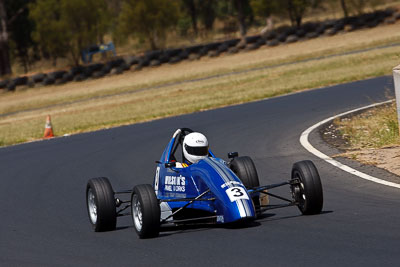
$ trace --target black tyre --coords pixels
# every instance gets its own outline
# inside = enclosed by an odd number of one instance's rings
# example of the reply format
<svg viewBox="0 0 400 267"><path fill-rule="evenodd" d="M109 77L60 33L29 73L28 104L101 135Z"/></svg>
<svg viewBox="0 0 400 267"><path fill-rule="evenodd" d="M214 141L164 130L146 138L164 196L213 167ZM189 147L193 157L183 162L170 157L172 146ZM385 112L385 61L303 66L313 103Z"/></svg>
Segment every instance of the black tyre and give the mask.
<svg viewBox="0 0 400 267"><path fill-rule="evenodd" d="M233 160L230 164L230 168L240 179L243 183L245 187L249 189L251 188L258 187L259 185L259 180L257 172L254 163L251 158L247 156L242 156L244 157L238 157Z"/></svg>
<svg viewBox="0 0 400 267"><path fill-rule="evenodd" d="M152 185L144 184L135 186L131 198L131 211L133 224L135 229L137 233L140 238L150 238L159 236L160 226L160 219L161 213L159 204Z"/></svg>
<svg viewBox="0 0 400 267"><path fill-rule="evenodd" d="M315 166L312 161L306 160L294 164L292 170L292 179L298 179L301 184L291 185L292 194L295 200L299 203L298 206L303 215L311 215L320 213L322 209L323 205L323 195L322 186L319 174Z"/></svg>
<svg viewBox="0 0 400 267"><path fill-rule="evenodd" d="M267 41L266 45L271 47L279 45L279 41L277 39L273 39L268 41Z"/></svg>
<svg viewBox="0 0 400 267"><path fill-rule="evenodd" d="M15 84L16 86L25 85L26 85L28 81L28 77L24 76L22 77L18 77L12 80Z"/></svg>
<svg viewBox="0 0 400 267"><path fill-rule="evenodd" d="M288 43L293 43L298 41L298 36L296 35L289 35L286 40L285 42Z"/></svg>
<svg viewBox="0 0 400 267"><path fill-rule="evenodd" d="M162 63L158 60L153 60L151 61L149 66L152 67L160 66L161 64Z"/></svg>
<svg viewBox="0 0 400 267"><path fill-rule="evenodd" d="M259 186L259 180L256 168L251 158L247 156L242 156L244 157L236 157L230 164L230 168L240 179L244 185L247 189L253 188ZM254 206L257 216L259 215L260 207L260 199L258 195L252 197L253 202Z"/></svg>
<svg viewBox="0 0 400 267"><path fill-rule="evenodd" d="M7 85L10 81L8 79L0 81L0 89L6 88Z"/></svg>
<svg viewBox="0 0 400 267"><path fill-rule="evenodd" d="M46 77L46 74L41 73L31 76L32 81L35 83L39 83L43 81Z"/></svg>
<svg viewBox="0 0 400 267"><path fill-rule="evenodd" d="M111 185L109 181L106 177L101 177L99 178L94 178L89 180L86 189L86 197L87 209L90 221L95 231L98 232L115 230L116 226L116 202L114 196L114 192Z"/></svg>
<svg viewBox="0 0 400 267"><path fill-rule="evenodd" d="M11 91L9 92L14 91L15 91L16 87L16 84L12 81L10 81L7 85L6 87L7 91Z"/></svg>

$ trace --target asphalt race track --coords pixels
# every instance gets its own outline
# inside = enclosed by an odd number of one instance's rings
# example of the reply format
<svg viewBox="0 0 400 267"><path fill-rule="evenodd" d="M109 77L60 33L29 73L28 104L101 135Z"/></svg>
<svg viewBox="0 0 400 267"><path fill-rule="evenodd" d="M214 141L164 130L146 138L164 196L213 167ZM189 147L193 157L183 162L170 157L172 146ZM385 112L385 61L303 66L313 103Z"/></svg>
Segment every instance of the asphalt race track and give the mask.
<svg viewBox="0 0 400 267"><path fill-rule="evenodd" d="M308 127L330 116L352 109L385 100L393 91L393 82L391 76L373 79L294 94L262 101L107 130L21 145L0 149L0 266L7 266L185 266L237 266L246 264L272 266L398 266L400 259L400 191L360 179L338 169L308 153L299 143L299 136ZM302 216L296 207L271 211L251 227L239 229L219 227L199 227L162 231L159 238L139 241L134 231L130 217L119 219L116 232L96 233L91 230L86 210L85 197L86 182L90 177L106 176L110 178L115 190L132 188L135 184L152 183L155 163L174 131L180 127L188 127L202 132L208 136L211 147L216 155L225 158L228 151L238 151L240 155L250 155L254 160L262 183L273 183L289 179L292 165L295 161L310 159L314 161L321 175L324 191L324 207L322 215ZM325 152L329 150L314 136L311 143ZM381 171L372 168L368 169L375 175ZM289 187L277 192L289 193Z"/></svg>

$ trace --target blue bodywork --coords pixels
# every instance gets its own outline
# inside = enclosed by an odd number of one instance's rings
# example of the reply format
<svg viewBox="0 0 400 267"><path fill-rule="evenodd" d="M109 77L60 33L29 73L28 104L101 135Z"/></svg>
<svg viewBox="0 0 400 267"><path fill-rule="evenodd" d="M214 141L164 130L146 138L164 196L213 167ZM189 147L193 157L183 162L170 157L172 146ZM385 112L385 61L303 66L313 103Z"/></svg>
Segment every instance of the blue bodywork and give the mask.
<svg viewBox="0 0 400 267"><path fill-rule="evenodd" d="M156 195L160 202L161 212L161 220L170 217L169 221L173 219L170 215L176 210L184 206L189 203L189 199L193 199L197 197L208 190L211 190L200 198L205 201L195 201L185 208L196 212L197 211L215 216L217 223L229 223L247 219L254 219L256 215L252 197L241 181L229 167L226 161L216 157L209 149L209 156L195 164L180 166L166 167L166 163L174 162L175 158L174 154L178 143L179 134L174 134L164 151L159 162L157 163L157 167L153 185Z"/></svg>

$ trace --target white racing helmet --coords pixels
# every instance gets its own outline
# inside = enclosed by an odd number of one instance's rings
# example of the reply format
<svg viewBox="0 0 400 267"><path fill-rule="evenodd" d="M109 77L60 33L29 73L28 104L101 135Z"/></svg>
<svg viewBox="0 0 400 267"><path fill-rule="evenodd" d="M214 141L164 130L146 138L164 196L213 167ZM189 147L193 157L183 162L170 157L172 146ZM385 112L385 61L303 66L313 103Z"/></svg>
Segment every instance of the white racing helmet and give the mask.
<svg viewBox="0 0 400 267"><path fill-rule="evenodd" d="M196 163L202 159L206 158L208 155L208 141L206 137L202 134L197 132L193 132L185 136L185 137L182 144L184 157L190 162L192 163Z"/></svg>

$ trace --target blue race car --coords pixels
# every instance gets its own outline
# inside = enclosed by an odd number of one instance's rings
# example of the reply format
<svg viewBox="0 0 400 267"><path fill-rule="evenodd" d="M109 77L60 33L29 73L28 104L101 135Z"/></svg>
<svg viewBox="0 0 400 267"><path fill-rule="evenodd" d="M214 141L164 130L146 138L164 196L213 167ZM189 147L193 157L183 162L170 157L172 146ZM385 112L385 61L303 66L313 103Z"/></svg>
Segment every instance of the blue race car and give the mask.
<svg viewBox="0 0 400 267"><path fill-rule="evenodd" d="M176 131L163 152L157 164L153 185L145 184L135 186L132 190L114 192L110 182L106 177L94 178L89 180L86 189L87 208L90 221L95 231L110 231L116 228L117 217L131 215L136 232L140 238L149 238L158 236L162 225L203 224L243 224L253 221L265 211L272 209L293 206L297 206L303 214L307 215L320 213L323 205L323 193L319 174L314 164L308 160L295 163L292 169L291 179L282 183L260 186L257 172L254 164L250 157L244 156L239 157L237 152L232 152L228 154L229 161L216 157L208 147L208 142L204 135L195 132L187 128L181 128ZM268 190L286 185L290 186L291 197L287 198L273 194ZM268 197L274 197L286 203L270 205ZM125 194L131 197L126 200L121 200Z"/></svg>

